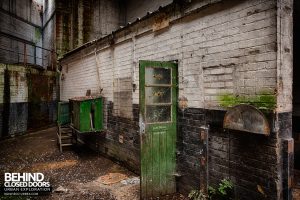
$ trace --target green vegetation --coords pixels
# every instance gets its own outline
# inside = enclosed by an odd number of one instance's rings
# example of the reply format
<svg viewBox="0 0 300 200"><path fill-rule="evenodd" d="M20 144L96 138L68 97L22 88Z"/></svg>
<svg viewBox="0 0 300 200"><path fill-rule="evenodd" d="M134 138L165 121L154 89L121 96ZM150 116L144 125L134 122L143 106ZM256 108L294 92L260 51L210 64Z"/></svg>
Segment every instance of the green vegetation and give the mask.
<svg viewBox="0 0 300 200"><path fill-rule="evenodd" d="M226 94L220 95L218 100L219 100L221 106L226 108L235 106L240 104L244 104L251 105L259 109L264 110L274 110L276 107L276 96L273 94L265 92L263 92L259 94L254 96L241 96L229 94Z"/></svg>
<svg viewBox="0 0 300 200"><path fill-rule="evenodd" d="M208 188L208 193L209 199L216 200L230 200L235 198L233 198L234 194L234 189L232 181L228 179L224 179L219 183L219 187L216 189L210 186Z"/></svg>
<svg viewBox="0 0 300 200"><path fill-rule="evenodd" d="M234 198L234 189L232 181L228 179L223 179L219 184L218 188L216 189L213 187L209 186L208 189L208 195L204 194L203 191L199 190L193 190L189 193L188 197L192 200L233 200Z"/></svg>

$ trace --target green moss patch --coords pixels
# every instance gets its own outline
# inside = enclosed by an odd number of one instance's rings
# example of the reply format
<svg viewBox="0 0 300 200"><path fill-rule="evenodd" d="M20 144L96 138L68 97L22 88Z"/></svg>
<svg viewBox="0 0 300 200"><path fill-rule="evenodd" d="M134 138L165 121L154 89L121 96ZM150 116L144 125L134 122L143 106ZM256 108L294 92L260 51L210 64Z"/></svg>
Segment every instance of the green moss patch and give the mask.
<svg viewBox="0 0 300 200"><path fill-rule="evenodd" d="M251 105L261 110L274 110L276 107L276 96L273 94L261 92L260 94L252 96L245 96L229 94L224 94L219 96L218 99L221 107L227 108L235 106L240 104L244 104Z"/></svg>
<svg viewBox="0 0 300 200"><path fill-rule="evenodd" d="M34 43L37 44L40 40L42 36L42 32L40 28L35 28L35 36Z"/></svg>

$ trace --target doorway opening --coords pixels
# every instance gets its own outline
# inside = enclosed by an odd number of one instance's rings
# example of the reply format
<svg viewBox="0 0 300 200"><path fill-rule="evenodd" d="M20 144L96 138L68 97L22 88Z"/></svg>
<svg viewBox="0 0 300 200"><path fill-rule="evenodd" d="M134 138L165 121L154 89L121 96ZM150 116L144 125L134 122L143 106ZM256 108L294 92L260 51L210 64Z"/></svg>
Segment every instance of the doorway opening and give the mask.
<svg viewBox="0 0 300 200"><path fill-rule="evenodd" d="M141 199L150 199L169 194L172 194L176 192L176 182L175 178L176 174L176 155L177 121L177 63L173 62L147 61L140 61L140 112L141 152Z"/></svg>

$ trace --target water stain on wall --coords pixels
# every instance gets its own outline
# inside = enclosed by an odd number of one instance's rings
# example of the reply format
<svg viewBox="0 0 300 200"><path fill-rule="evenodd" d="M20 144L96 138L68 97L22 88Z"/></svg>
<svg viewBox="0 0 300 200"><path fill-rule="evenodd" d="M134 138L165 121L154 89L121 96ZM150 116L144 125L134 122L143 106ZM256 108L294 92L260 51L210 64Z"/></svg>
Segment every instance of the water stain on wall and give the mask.
<svg viewBox="0 0 300 200"><path fill-rule="evenodd" d="M38 128L47 126L54 123L56 119L56 107L57 101L55 92L57 87L56 77L54 72L33 70L29 68L24 68L24 66L17 66L5 65L3 71L0 75L3 76L3 81L0 85L3 89L3 103L0 103L0 138L24 133L29 130L34 130Z"/></svg>

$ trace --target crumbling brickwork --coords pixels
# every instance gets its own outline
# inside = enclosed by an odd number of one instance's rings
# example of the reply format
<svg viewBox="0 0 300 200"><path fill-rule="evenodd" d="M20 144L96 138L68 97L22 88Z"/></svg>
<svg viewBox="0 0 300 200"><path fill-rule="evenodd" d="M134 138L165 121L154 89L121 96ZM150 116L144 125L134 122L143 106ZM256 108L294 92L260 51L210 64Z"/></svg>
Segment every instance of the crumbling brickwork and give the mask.
<svg viewBox="0 0 300 200"><path fill-rule="evenodd" d="M115 82L116 78L131 77L132 85L132 105L139 105L139 60L166 61L178 60L179 97L187 98L187 108L183 111L178 110L177 167L179 175L177 179L178 190L187 193L192 189L200 188L200 174L202 173L199 161L199 146L200 129L202 125L209 126L207 160L209 169L208 174L209 184L214 185L223 178L228 177L235 183L235 193L238 198L249 199L279 199L283 197L281 190L286 187L288 182L286 178L290 172L282 171L284 162L291 163L291 152L286 156L286 146L290 139L281 137L280 133L287 129L278 129L279 118L272 111L266 113L271 129L271 133L269 137L248 133L223 130L223 118L227 108L220 105L220 96L230 94L232 98L241 97L254 97L258 99L262 93L276 100L279 73L278 56L283 56L278 51L278 40L282 40L278 26L278 2L274 0L267 0L235 1L204 1L191 3L188 8L176 10L180 5L166 7L163 11L168 17L169 26L159 31L153 31L153 25L157 23L154 16L137 22L130 26L98 41L88 44L86 48L79 49L65 56L62 61L64 80L61 81L61 100L66 100L71 97L84 95L86 90L91 88L93 93L98 91L97 84L103 88L102 95L115 106L116 87ZM139 150L131 142L131 138L139 138L138 125L133 125L135 132L124 125L138 123L134 106L126 111L129 115L133 114L133 120L128 117L123 118L115 113L110 114L107 108L106 113L108 130L102 144L107 149L102 151L126 163L126 155L115 149L126 147L134 152ZM124 144L118 144L118 138L121 133L125 139ZM284 153L286 159L280 163L280 159ZM98 65L93 61L96 55L98 60ZM97 71L98 69L100 82L97 82ZM286 99L288 93L281 96ZM282 84L289 85L288 81ZM125 106L129 103L127 98ZM284 77L288 76L287 72Z"/></svg>
<svg viewBox="0 0 300 200"><path fill-rule="evenodd" d="M81 140L89 145L95 150L100 152L104 155L108 156L116 161L121 162L126 166L137 173L139 173L140 159L140 155L139 151L140 147L139 126L139 105L133 105L133 119L120 116L115 116L113 113L113 102L109 101L104 101L106 114L105 118L107 128L102 133L95 135L90 135L86 136L83 134L79 136Z"/></svg>
<svg viewBox="0 0 300 200"><path fill-rule="evenodd" d="M200 174L205 172L201 171L200 166L200 127L206 125L205 109L189 108L183 111L178 110L178 133L177 146L178 150L177 155L177 161L178 165L177 168L179 175L177 178L177 187L180 192L187 193L193 189L200 188Z"/></svg>
<svg viewBox="0 0 300 200"><path fill-rule="evenodd" d="M277 199L278 175L278 170L277 166L278 158L278 139L273 127L270 136L257 135L250 133L246 133L235 131L223 130L222 126L222 122L225 112L217 111L208 111L207 115L208 123L214 123L210 126L209 143L209 182L214 185L217 184L221 177L225 178L228 177L235 182L236 188L236 194L237 198L250 199L261 199L266 197L269 199ZM275 126L272 122L274 119L274 115L268 116L270 125ZM261 192L259 188L263 189Z"/></svg>

